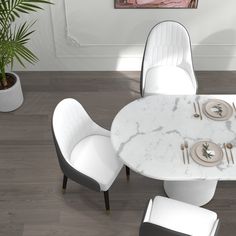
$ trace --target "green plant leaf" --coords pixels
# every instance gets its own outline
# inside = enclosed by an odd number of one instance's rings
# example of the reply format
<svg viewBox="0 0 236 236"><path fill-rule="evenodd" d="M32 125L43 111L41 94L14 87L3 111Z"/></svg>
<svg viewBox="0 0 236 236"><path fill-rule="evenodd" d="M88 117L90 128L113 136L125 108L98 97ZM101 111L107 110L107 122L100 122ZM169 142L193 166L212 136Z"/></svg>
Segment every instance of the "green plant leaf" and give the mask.
<svg viewBox="0 0 236 236"><path fill-rule="evenodd" d="M18 18L21 16L18 14L22 13L26 13L27 14L31 12L36 11L39 9L42 9L42 7L38 5L41 4L53 4L48 0L1 0L0 5L0 18L6 20L7 18L11 20L11 21L15 21L16 17Z"/></svg>
<svg viewBox="0 0 236 236"><path fill-rule="evenodd" d="M29 49L25 46L30 39L31 34L35 31L31 29L35 22L31 23L25 22L21 24L17 24L15 20L21 17L21 14L29 14L30 12L34 12L42 8L41 4L53 4L48 0L0 0L0 74L5 72L5 68L9 63L12 67L15 59L23 66L25 66L25 61L32 64L38 61L37 56Z"/></svg>

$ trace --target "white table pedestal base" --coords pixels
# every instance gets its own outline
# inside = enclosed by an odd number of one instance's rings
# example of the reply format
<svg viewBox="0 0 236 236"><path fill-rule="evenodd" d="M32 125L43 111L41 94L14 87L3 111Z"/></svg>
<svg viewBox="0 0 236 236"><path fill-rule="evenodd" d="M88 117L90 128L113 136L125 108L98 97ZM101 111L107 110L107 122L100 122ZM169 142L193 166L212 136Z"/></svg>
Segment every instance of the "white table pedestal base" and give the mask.
<svg viewBox="0 0 236 236"><path fill-rule="evenodd" d="M207 204L213 197L214 196L217 184L218 181L214 180L199 180L195 181L164 181L164 189L166 193L170 198L188 203L198 206L201 206Z"/></svg>

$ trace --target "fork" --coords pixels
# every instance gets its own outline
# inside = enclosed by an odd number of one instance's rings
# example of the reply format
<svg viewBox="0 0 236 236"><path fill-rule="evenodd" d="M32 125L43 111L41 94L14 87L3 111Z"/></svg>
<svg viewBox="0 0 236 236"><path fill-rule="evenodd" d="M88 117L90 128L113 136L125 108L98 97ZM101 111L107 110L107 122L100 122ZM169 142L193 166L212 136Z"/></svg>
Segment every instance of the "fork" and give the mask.
<svg viewBox="0 0 236 236"><path fill-rule="evenodd" d="M182 150L182 154L184 165L185 163L185 157L184 148L184 144L182 144L181 143L180 148Z"/></svg>
<svg viewBox="0 0 236 236"><path fill-rule="evenodd" d="M199 110L200 119L202 120L203 119L202 115L199 101L197 101L198 110Z"/></svg>
<svg viewBox="0 0 236 236"><path fill-rule="evenodd" d="M188 147L188 143L186 140L184 143L184 147L186 148L187 159L189 165L190 163L189 154Z"/></svg>

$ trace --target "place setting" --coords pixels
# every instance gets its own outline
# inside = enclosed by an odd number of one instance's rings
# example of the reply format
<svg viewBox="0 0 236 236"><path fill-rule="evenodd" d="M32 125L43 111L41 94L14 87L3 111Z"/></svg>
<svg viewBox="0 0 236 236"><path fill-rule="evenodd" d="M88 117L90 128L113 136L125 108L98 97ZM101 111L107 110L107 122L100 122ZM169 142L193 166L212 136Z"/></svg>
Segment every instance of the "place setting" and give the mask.
<svg viewBox="0 0 236 236"><path fill-rule="evenodd" d="M198 164L207 167L212 167L217 165L221 163L225 157L227 164L235 164L235 162L232 150L235 147L230 143L224 143L221 148L221 146L213 142L209 141L200 141L195 143L189 148L188 142L186 141L180 145L180 148L182 152L182 159L184 164L186 165L190 164L190 157Z"/></svg>
<svg viewBox="0 0 236 236"><path fill-rule="evenodd" d="M229 120L233 114L234 110L236 113L236 108L234 103L232 103L232 107L230 104L223 100L217 99L210 99L207 101L201 105L200 105L199 101L193 103L194 111L194 112L193 116L196 118L200 118L201 121L203 118L203 114L208 118L212 120L218 121L222 121Z"/></svg>

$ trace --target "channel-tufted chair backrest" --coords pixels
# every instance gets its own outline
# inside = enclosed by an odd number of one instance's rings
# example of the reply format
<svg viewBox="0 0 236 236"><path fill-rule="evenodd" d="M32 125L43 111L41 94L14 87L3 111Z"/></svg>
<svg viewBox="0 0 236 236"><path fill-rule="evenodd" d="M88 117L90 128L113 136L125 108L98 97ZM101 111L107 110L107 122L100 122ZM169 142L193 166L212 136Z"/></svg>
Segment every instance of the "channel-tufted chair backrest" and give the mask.
<svg viewBox="0 0 236 236"><path fill-rule="evenodd" d="M180 24L176 22L172 21L166 21L158 24L152 29L149 35L147 40L143 59L141 79L141 94L143 95L145 87L146 78L147 74L150 69L159 67L160 68L166 68L170 76L170 71L175 67L182 69L188 73L195 91L197 90L197 85L193 68L192 61L191 48L191 44L189 36L187 30ZM176 70L173 70L173 74L177 76L176 74Z"/></svg>

